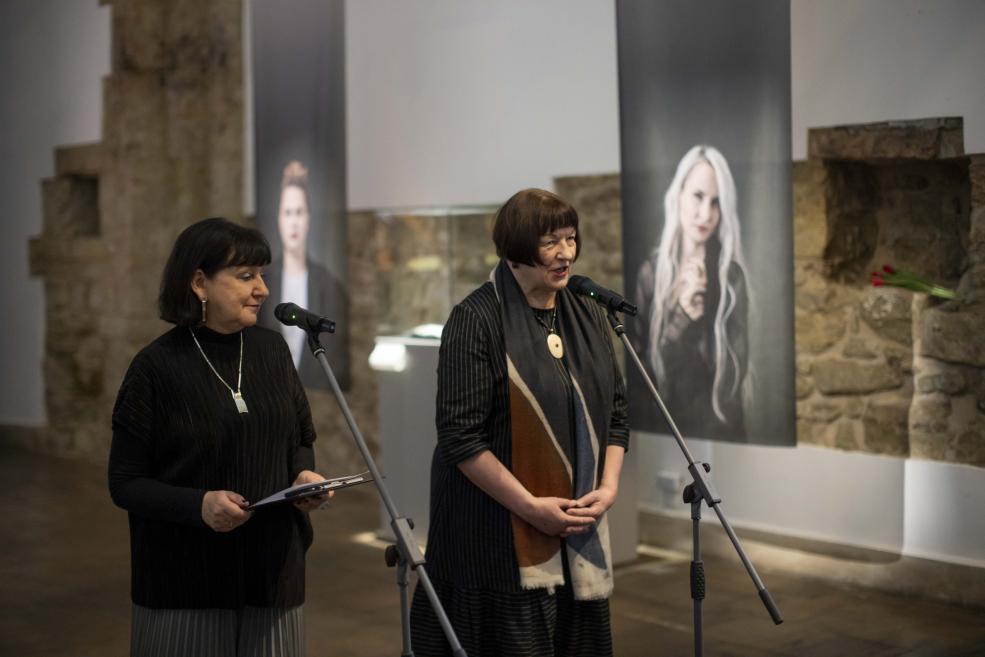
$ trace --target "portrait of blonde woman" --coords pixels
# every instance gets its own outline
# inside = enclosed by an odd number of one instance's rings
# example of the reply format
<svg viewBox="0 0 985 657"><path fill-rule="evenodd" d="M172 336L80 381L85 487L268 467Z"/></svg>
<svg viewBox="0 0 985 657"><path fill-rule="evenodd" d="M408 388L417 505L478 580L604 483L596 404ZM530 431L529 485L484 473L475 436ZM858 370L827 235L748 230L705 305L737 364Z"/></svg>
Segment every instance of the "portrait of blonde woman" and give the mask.
<svg viewBox="0 0 985 657"><path fill-rule="evenodd" d="M636 293L640 313L633 324L635 344L676 424L685 435L707 438L745 438L745 406L752 395L747 332L750 294L743 257L735 185L726 158L712 146L698 145L690 148L680 161L664 199L663 225L659 242L638 271Z"/></svg>

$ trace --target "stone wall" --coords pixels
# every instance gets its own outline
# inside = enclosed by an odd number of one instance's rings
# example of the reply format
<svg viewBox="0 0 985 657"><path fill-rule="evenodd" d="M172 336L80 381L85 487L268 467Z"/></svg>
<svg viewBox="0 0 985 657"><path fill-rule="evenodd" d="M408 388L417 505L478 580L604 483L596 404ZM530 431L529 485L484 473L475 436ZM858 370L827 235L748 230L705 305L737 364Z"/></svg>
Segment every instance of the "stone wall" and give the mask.
<svg viewBox="0 0 985 657"><path fill-rule="evenodd" d="M196 219L217 215L241 219L243 179L242 10L241 0L150 0L127 2L107 1L112 7L112 66L104 82L103 142L56 151L56 178L43 182L43 233L30 242L30 273L44 278L47 318L43 372L48 425L37 446L55 454L105 459L109 443L109 417L118 386L133 353L169 327L157 318L156 301L162 265L178 232Z"/></svg>
<svg viewBox="0 0 985 657"><path fill-rule="evenodd" d="M977 302L981 287L975 256L973 217L981 221L984 204L974 194L979 158L961 155L961 121L954 118L811 130L809 160L794 166L795 278L798 441L849 450L985 464L985 446L980 438L985 406L981 389L981 361L970 352L980 348L973 326L982 324ZM886 263L962 289L963 301L945 304L901 289L871 287L867 274Z"/></svg>

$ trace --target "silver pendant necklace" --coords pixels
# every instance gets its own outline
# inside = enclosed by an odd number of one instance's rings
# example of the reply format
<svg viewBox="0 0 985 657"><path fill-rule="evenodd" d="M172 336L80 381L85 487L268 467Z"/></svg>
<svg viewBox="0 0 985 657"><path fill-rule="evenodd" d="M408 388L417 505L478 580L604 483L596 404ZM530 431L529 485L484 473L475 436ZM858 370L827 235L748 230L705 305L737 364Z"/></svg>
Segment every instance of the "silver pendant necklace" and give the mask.
<svg viewBox="0 0 985 657"><path fill-rule="evenodd" d="M222 384L229 390L239 413L244 414L249 413L241 392L242 367L243 359L243 343L244 345L242 330L240 333L240 350L236 391L221 377L205 354L195 335L193 330L189 327L193 339L201 355L209 367Z"/></svg>
<svg viewBox="0 0 985 657"><path fill-rule="evenodd" d="M550 326L546 325L535 312L535 318L548 332L546 340L547 346L552 356L556 359L561 359L564 355L563 343L559 335L555 332L555 328L557 316L557 307L555 307L551 317L551 322Z"/></svg>

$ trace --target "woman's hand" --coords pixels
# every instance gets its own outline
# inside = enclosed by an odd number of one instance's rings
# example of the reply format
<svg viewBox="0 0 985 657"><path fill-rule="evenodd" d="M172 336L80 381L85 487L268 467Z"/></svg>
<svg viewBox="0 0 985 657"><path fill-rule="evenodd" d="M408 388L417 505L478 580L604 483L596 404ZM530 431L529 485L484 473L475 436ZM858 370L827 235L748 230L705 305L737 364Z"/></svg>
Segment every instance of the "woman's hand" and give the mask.
<svg viewBox="0 0 985 657"><path fill-rule="evenodd" d="M240 495L230 491L220 490L207 492L203 498L201 514L204 522L212 529L217 532L228 532L243 524L251 517L252 513L245 510L249 503Z"/></svg>
<svg viewBox="0 0 985 657"><path fill-rule="evenodd" d="M334 491L329 491L328 493L304 498L294 503L295 507L303 511L308 512L316 510L327 504L329 498L334 497ZM325 477L319 474L309 470L303 470L298 475L293 484L295 486L311 483L316 483L324 481Z"/></svg>
<svg viewBox="0 0 985 657"><path fill-rule="evenodd" d="M573 516L585 517L597 520L614 504L617 496L617 491L607 486L603 485L580 498L574 501L572 507L568 509L568 513Z"/></svg>
<svg viewBox="0 0 985 657"><path fill-rule="evenodd" d="M554 497L534 497L525 512L521 517L527 522L543 533L552 536L566 536L585 532L594 523L594 519L590 517L579 517L566 512L575 502L571 500Z"/></svg>
<svg viewBox="0 0 985 657"><path fill-rule="evenodd" d="M683 310L692 321L698 321L704 314L705 298L707 287L707 274L703 258L694 257L683 263L675 284L675 291L678 295L679 303Z"/></svg>

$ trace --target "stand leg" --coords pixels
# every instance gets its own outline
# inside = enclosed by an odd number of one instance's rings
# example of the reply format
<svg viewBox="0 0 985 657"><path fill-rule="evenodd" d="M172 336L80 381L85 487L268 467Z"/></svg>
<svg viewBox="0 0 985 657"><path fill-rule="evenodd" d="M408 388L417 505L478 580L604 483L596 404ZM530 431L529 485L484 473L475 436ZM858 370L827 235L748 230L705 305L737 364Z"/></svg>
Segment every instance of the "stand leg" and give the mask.
<svg viewBox="0 0 985 657"><path fill-rule="evenodd" d="M703 600L705 596L705 577L701 552L700 539L701 499L693 499L693 491L692 494L691 505L693 557L690 567L690 585L693 604L694 648L695 657L703 657ZM688 491L685 490L685 500L687 501Z"/></svg>
<svg viewBox="0 0 985 657"><path fill-rule="evenodd" d="M385 560L388 567L396 566L397 584L399 589L401 612L402 646L401 657L414 657L412 646L410 630L410 611L408 587L408 563L401 557L400 552L396 545L391 545L386 548L385 555Z"/></svg>

